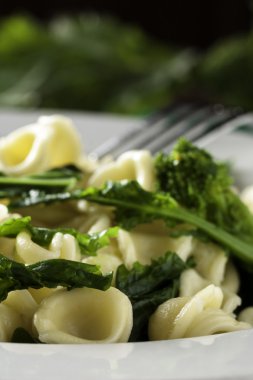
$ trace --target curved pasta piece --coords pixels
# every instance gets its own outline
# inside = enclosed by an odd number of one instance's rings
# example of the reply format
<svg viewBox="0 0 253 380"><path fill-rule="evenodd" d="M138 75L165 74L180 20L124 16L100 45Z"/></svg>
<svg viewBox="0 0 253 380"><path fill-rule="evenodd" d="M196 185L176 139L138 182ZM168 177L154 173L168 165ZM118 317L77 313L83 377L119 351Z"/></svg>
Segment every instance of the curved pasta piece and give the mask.
<svg viewBox="0 0 253 380"><path fill-rule="evenodd" d="M33 316L36 310L37 310L38 305L37 303L29 292L28 290L17 290L9 293L7 299L3 301L3 305L4 304L8 306L16 312L17 312L20 317L22 321L22 326L24 326L31 334L32 332L32 322Z"/></svg>
<svg viewBox="0 0 253 380"><path fill-rule="evenodd" d="M239 313L238 318L239 321L249 323L253 328L253 307L248 307L244 309Z"/></svg>
<svg viewBox="0 0 253 380"><path fill-rule="evenodd" d="M130 232L120 229L118 235L118 239L119 249L121 253L124 263L127 267L131 267L135 261L139 261L140 263L145 265L150 264L151 260L156 258L162 255L167 251L172 251L177 253L182 260L186 260L189 256L192 251L193 243L193 238L190 236L184 236L177 238L172 238L167 235L157 234L153 234L148 232L135 230Z"/></svg>
<svg viewBox="0 0 253 380"><path fill-rule="evenodd" d="M182 297L190 297L194 295L202 289L209 285L210 285L210 281L209 281L205 279L194 269L190 268L182 272L181 276L180 277L180 283L179 296Z"/></svg>
<svg viewBox="0 0 253 380"><path fill-rule="evenodd" d="M3 237L0 237L0 253L11 259L15 258L14 257L15 243L15 239ZM1 204L0 205L0 224L11 218L16 218L21 216L18 214L9 214L8 208L5 205Z"/></svg>
<svg viewBox="0 0 253 380"><path fill-rule="evenodd" d="M76 163L81 155L81 146L79 137L70 119L56 114L51 116L43 116L38 119L37 123L20 128L11 133L7 136L0 139L0 170L11 175L21 175L44 171L50 168L70 163Z"/></svg>
<svg viewBox="0 0 253 380"><path fill-rule="evenodd" d="M51 294L59 289L63 288L59 286L59 287L54 288L50 288L44 287L39 289L29 288L28 290L29 292L32 296L35 301L38 305L46 298L50 296Z"/></svg>
<svg viewBox="0 0 253 380"><path fill-rule="evenodd" d="M103 252L98 252L96 256L90 256L82 260L82 262L83 262L94 265L99 265L100 269L103 274L107 274L111 272L113 272L113 280L112 284L114 285L115 281L115 277L117 270L118 267L123 263L121 259L117 256L111 253L104 252L104 250L99 250Z"/></svg>
<svg viewBox="0 0 253 380"><path fill-rule="evenodd" d="M16 240L16 251L17 259L27 264L31 264L35 263L39 261L60 258L78 261L80 261L81 256L80 254L80 250L75 238L71 235L58 232L55 234L50 244L48 249L45 248L33 242L29 233L24 230L17 235Z"/></svg>
<svg viewBox="0 0 253 380"><path fill-rule="evenodd" d="M25 327L23 323L22 319L18 312L17 312L13 309L7 305L6 305L2 303L0 305L0 342L9 342L16 328L21 327Z"/></svg>
<svg viewBox="0 0 253 380"><path fill-rule="evenodd" d="M62 224L60 224L64 227L69 227L74 228L83 233L87 233L100 232L112 226L111 222L112 218L111 214L112 212L107 208L101 206L90 204L87 202L82 200L77 202L76 207L75 215L70 219Z"/></svg>
<svg viewBox="0 0 253 380"><path fill-rule="evenodd" d="M102 216L101 214L90 228L89 227L88 233L90 234L103 231L104 230L108 229L111 225L111 221L108 215L104 214L102 214Z"/></svg>
<svg viewBox="0 0 253 380"><path fill-rule="evenodd" d="M222 310L229 314L231 314L235 311L237 307L241 305L242 301L240 297L237 294L230 291L225 288L221 287L223 294L224 298L223 296Z"/></svg>
<svg viewBox="0 0 253 380"><path fill-rule="evenodd" d="M42 342L49 343L70 343L74 344L127 342L132 328L132 306L127 296L115 288L112 287L105 291L88 288L75 289L68 291L64 289L57 291L43 301L34 316L34 325L38 332L39 338Z"/></svg>
<svg viewBox="0 0 253 380"><path fill-rule="evenodd" d="M58 252L59 257L63 259L71 260L75 261L79 261L81 260L81 256L80 249L76 240L73 236L69 234L65 234L58 232L54 235L54 236L51 243L49 247L49 250L53 252Z"/></svg>
<svg viewBox="0 0 253 380"><path fill-rule="evenodd" d="M212 283L219 286L224 279L226 266L228 258L224 251L218 246L212 243L204 243L197 240L193 252L193 256L196 262L196 269L201 275L203 277L208 280Z"/></svg>
<svg viewBox="0 0 253 380"><path fill-rule="evenodd" d="M181 274L180 279L180 287L179 296L182 297L193 296L199 291L207 286L211 284L211 282L203 277L194 269L187 269ZM223 286L223 282L221 288L223 295L223 299L221 307L225 312L229 314L233 313L236 308L241 305L241 298L234 292Z"/></svg>
<svg viewBox="0 0 253 380"><path fill-rule="evenodd" d="M240 285L240 281L238 273L233 263L229 260L226 266L224 278L221 285L223 286L221 287L233 293L237 293L239 290Z"/></svg>
<svg viewBox="0 0 253 380"><path fill-rule="evenodd" d="M57 115L50 116L42 116L38 119L38 123L43 130L46 127L50 127L52 131L52 136L50 140L50 166L55 167L60 166L71 163L77 163L81 156L82 147L81 146L81 140L71 120L65 116Z"/></svg>
<svg viewBox="0 0 253 380"><path fill-rule="evenodd" d="M209 310L204 310L198 315L196 315L194 322L189 328L184 337L189 337L209 335L220 333L230 332L247 329L252 327L247 323L239 322L234 318L230 315L224 312L224 310L218 309L207 309Z"/></svg>
<svg viewBox="0 0 253 380"><path fill-rule="evenodd" d="M205 335L216 333L226 332L250 328L250 325L245 323L236 321L232 316L224 312L221 308L223 297L221 289L213 285L210 285L200 291L192 297L180 297L169 300L159 306L155 312L150 318L149 325L149 336L151 340L175 339L180 338Z"/></svg>
<svg viewBox="0 0 253 380"><path fill-rule="evenodd" d="M32 264L43 260L54 259L59 258L59 252L57 251L51 251L48 249L44 248L33 242L29 233L25 231L22 231L17 235L16 240L16 255L18 260L27 264Z"/></svg>
<svg viewBox="0 0 253 380"><path fill-rule="evenodd" d="M136 180L144 189L149 191L154 190L155 179L153 159L149 151L142 150L138 150L134 151L129 151L121 155L116 161L112 162L106 163L97 168L87 183L91 186L99 187L103 185L107 180L117 181L125 179L130 180Z"/></svg>

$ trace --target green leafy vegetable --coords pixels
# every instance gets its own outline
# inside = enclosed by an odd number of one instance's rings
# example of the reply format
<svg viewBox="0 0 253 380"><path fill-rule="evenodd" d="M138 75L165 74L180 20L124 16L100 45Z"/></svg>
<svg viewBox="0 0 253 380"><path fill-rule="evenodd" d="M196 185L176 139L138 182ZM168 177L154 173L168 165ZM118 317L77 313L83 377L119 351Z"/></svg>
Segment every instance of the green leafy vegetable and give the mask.
<svg viewBox="0 0 253 380"><path fill-rule="evenodd" d="M236 195L231 192L228 198L229 203L223 209L224 213L221 227L205 219L205 218L182 206L168 193L160 192L150 192L143 190L136 181L130 181L112 182L108 181L101 189L93 188L88 189L56 194L48 194L43 199L34 197L26 200L26 205L35 205L41 203L49 204L60 200L83 199L103 205L112 206L115 208L115 223L126 229L130 229L141 223L146 223L159 219L163 220L170 226L185 223L191 225L211 239L225 247L240 261L249 265L248 269L253 271L253 250L251 224L252 217L249 212ZM235 214L234 218L244 215L246 219L237 221L238 225L235 225L232 232L230 223L226 226L225 222L231 213L233 214L232 207L235 207ZM21 208L22 202L16 204ZM225 215L228 210L229 215ZM236 202L232 203L233 199Z"/></svg>
<svg viewBox="0 0 253 380"><path fill-rule="evenodd" d="M127 295L131 300L133 307L133 327L130 338L130 341L134 341L147 340L147 326L149 318L158 306L165 301L178 295L179 277L182 271L186 269L189 266L181 260L175 253L168 252L164 256L152 261L151 265L143 265L137 262L133 266L130 270L123 265L119 266L116 275L116 287Z"/></svg>
<svg viewBox="0 0 253 380"><path fill-rule="evenodd" d="M253 217L245 204L240 199L236 193L230 188L233 181L229 173L228 166L223 163L216 162L210 154L206 150L198 148L183 138L180 138L170 155L166 155L161 153L155 158L155 165L158 182L158 187L160 191L167 192L182 206L187 209L220 227L230 233L249 243L253 243Z"/></svg>
<svg viewBox="0 0 253 380"><path fill-rule="evenodd" d="M54 288L58 286L63 286L69 289L84 287L89 287L104 290L108 289L111 284L112 277L112 273L107 275L103 275L97 266L63 259L55 259L42 261L31 265L27 265L13 261L2 255L0 255L0 302L5 299L10 291L32 288L38 289L43 287Z"/></svg>
<svg viewBox="0 0 253 380"><path fill-rule="evenodd" d="M3 173L0 173L0 198L14 198L20 196L25 200L27 192L31 194L42 194L58 192L64 190L69 189L73 189L77 183L77 181L81 179L83 174L76 166L72 165L68 165L61 167L52 169L43 173L35 174L27 176L15 177L8 176Z"/></svg>
<svg viewBox="0 0 253 380"><path fill-rule="evenodd" d="M28 215L27 217L17 218L11 218L0 224L0 237L16 237L18 233L26 229L31 235L32 240L36 243L42 246L48 246L57 232L60 232L64 234L69 234L75 237L79 245L82 254L89 255L95 255L98 249L106 246L110 244L110 239L116 237L118 232L118 227L113 227L98 233L88 234L81 233L76 230L72 228L60 228L52 229L32 226L31 219Z"/></svg>

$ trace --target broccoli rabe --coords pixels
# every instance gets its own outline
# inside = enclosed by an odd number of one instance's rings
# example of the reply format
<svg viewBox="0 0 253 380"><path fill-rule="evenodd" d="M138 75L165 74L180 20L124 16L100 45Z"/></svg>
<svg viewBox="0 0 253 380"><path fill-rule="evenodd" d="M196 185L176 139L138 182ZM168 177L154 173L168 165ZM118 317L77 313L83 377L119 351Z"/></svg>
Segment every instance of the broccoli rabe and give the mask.
<svg viewBox="0 0 253 380"><path fill-rule="evenodd" d="M209 153L192 145L184 139L180 139L171 154L166 156L160 153L155 160L155 164L158 181L158 191L154 192L144 191L136 181L107 182L101 189L94 188L80 189L56 193L36 193L29 191L24 195L10 202L9 208L13 209L42 204L83 199L106 206L112 206L115 210L115 224L126 229L131 229L139 224L146 223L159 219L164 221L169 226L180 226L186 224L194 227L190 233L210 239L220 244L235 256L240 261L248 265L248 269L253 271L253 216L237 195L231 188L232 181L226 164L216 162Z"/></svg>
<svg viewBox="0 0 253 380"><path fill-rule="evenodd" d="M159 191L167 192L182 206L209 221L222 228L228 232L241 238L242 240L253 243L253 216L231 188L233 180L230 175L228 166L224 163L218 162L206 151L195 146L183 138L180 138L172 151L168 156L162 153L158 154L155 160L155 166L156 170L158 187Z"/></svg>

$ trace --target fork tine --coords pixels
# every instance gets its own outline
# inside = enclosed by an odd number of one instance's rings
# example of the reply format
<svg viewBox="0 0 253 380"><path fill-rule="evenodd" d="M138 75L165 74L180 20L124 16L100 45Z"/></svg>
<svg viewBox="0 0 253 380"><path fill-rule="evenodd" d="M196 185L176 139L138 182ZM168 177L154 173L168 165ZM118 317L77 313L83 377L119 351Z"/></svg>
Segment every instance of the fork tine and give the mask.
<svg viewBox="0 0 253 380"><path fill-rule="evenodd" d="M238 108L234 109L226 109L218 105L211 107L210 111L210 115L196 123L195 125L190 125L186 126L184 133L182 135L188 140L194 142L204 136L214 131L222 126L223 124L240 115L241 111ZM156 153L157 151L162 149L164 153L169 153L172 149L175 142L175 138L172 142L169 138L167 145L165 140L166 136L163 136L163 143L159 145L159 141L155 141L155 145L147 147L152 153ZM179 134L176 138L180 138Z"/></svg>
<svg viewBox="0 0 253 380"><path fill-rule="evenodd" d="M109 154L116 158L125 151L136 149L147 149L153 154L161 150L167 153L172 149L173 145L178 138L183 136L189 140L194 142L202 137L219 128L225 123L241 114L242 111L237 108L231 109L227 109L220 105L205 105L199 106L191 104L182 104L178 105L172 105L153 115L141 126L129 132L113 137L98 147L90 153L90 156L100 159Z"/></svg>
<svg viewBox="0 0 253 380"><path fill-rule="evenodd" d="M132 131L121 134L113 137L106 141L91 152L90 151L90 156L97 158L101 158L109 154L115 157L127 150L132 149L136 141L139 141L140 136L146 136L145 139L148 138L150 131L152 136L152 130L167 128L172 124L179 120L192 111L193 105L189 104L182 104L180 105L174 105L165 108L151 116L143 123L143 125L137 128Z"/></svg>

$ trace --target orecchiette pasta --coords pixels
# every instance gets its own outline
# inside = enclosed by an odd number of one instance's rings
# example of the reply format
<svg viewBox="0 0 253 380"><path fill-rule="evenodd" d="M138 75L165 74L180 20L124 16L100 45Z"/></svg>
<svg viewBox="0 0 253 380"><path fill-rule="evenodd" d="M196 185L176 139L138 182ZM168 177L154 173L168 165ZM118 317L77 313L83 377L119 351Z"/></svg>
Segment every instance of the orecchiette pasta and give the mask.
<svg viewBox="0 0 253 380"><path fill-rule="evenodd" d="M39 339L43 342L48 343L71 343L75 344L88 343L102 343L127 342L132 328L132 306L127 296L115 288L112 287L104 292L99 290L86 288L68 291L64 290L59 290L43 301L34 316L34 325L38 332Z"/></svg>
<svg viewBox="0 0 253 380"><path fill-rule="evenodd" d="M246 323L236 321L232 316L224 312L221 308L223 297L222 291L220 288L213 285L209 285L197 293L192 297L182 297L171 299L160 305L150 319L149 326L149 336L151 340L173 339L180 338L213 334L218 333L233 331L244 329L248 329L250 325Z"/></svg>
<svg viewBox="0 0 253 380"><path fill-rule="evenodd" d="M199 273L205 278L209 280L216 285L220 285L224 278L225 270L226 265L228 258L224 251L218 246L214 244L210 243L205 243L197 241L194 248L193 256L196 261L196 268Z"/></svg>
<svg viewBox="0 0 253 380"><path fill-rule="evenodd" d="M151 154L147 151L130 151L121 155L116 162L106 163L97 169L91 177L89 181L89 185L94 186L99 186L103 185L105 181L110 180L118 181L124 179L137 180L142 187L147 190L153 190L155 181L153 160Z"/></svg>
<svg viewBox="0 0 253 380"><path fill-rule="evenodd" d="M210 234L211 243L201 240L198 234L192 233L193 227L201 229L199 224L193 225L165 216L153 221L153 207L160 206L168 194L155 191L160 178L156 176L154 159L148 151L137 150L124 153L116 160L108 158L100 162L83 155L79 136L70 119L56 115L39 118L37 122L22 128L0 139L0 170L5 180L10 175L11 181L30 178L29 174L39 173L45 176L43 172L54 168L53 174L61 175L67 171L75 174L69 183L73 184L74 196L70 187L50 187L49 191L45 185L30 189L30 184L15 190L13 198L8 194L9 189L0 193L5 197L0 205L0 225L22 216L15 213L11 214L6 206L11 210L17 199L24 199L25 192L41 196L39 204L33 205L28 202L25 208L19 202L16 211L31 217L31 225L16 232L10 231L5 236L0 234L0 261L13 264L6 258L19 262L14 263L14 271L22 267L21 274L36 268L31 277L35 282L23 287L17 282L12 282L7 299L0 283L0 297L5 300L0 303L0 341L11 341L17 327L23 328L34 338L44 343L69 343L73 344L126 342L134 337L136 325L143 323L139 313L142 306L145 313L146 328L148 317L154 311L148 322L149 340L175 339L247 329L253 326L253 307L246 307L240 296L240 279L233 258ZM117 181L123 180L116 189L121 189L128 180L136 180L143 189L154 193L141 192L145 206L149 206L149 196L156 197L147 214L136 218L138 225L130 230L125 229L132 196L123 210L127 210L122 222L117 216L122 212L114 205L121 202L121 196L109 207L83 195L87 186L100 187L107 181ZM61 278L57 283L42 279L39 262L52 259L64 259L59 261L55 260L45 266L61 264L65 267L66 259L73 268L70 284ZM94 287L107 290L100 290L77 284L74 281L83 267L91 269L85 273ZM241 194L242 200L253 211L253 188L249 187ZM108 239L98 233L117 225L118 236ZM96 254L88 256L79 239L90 242ZM45 233L43 243L39 244L32 232L41 227L40 232ZM88 192L100 194L109 190L105 187L101 190L89 188ZM72 163L79 168L77 172L74 167L56 168ZM8 268L8 280L13 280L12 268ZM169 260L162 262L169 257L175 259L175 268ZM243 308L236 320L236 314L241 303ZM110 279L104 288L99 281ZM169 276L166 265L173 267ZM63 191L64 198L58 198L59 191ZM167 299L172 290L175 297ZM119 281L117 274L121 274L124 280ZM99 237L104 243L96 245ZM100 280L96 283L91 281L92 277ZM167 278L162 278L164 269ZM142 209L138 203L135 209ZM145 282L145 275L151 284ZM189 210L180 208L182 213ZM97 266L92 268L84 263ZM57 277L55 269L53 276Z"/></svg>
<svg viewBox="0 0 253 380"><path fill-rule="evenodd" d="M25 327L21 317L19 313L12 308L2 303L0 305L0 341L3 342L9 342L16 328L21 327Z"/></svg>
<svg viewBox="0 0 253 380"><path fill-rule="evenodd" d="M167 251L175 251L184 262L191 253L193 249L193 238L190 236L184 236L177 238L173 238L169 236L167 230L167 234L159 233L153 233L149 231L150 225L146 231L144 230L137 230L129 232L124 230L120 230L118 236L119 249L120 249L124 263L130 268L134 262L138 261L143 264L150 264L151 260L162 255Z"/></svg>
<svg viewBox="0 0 253 380"><path fill-rule="evenodd" d="M3 304L8 306L13 310L18 313L19 317L21 318L22 322L21 326L24 326L31 334L32 332L32 322L35 311L36 312L38 305L37 303L28 290L17 290L10 293L5 301L3 301Z"/></svg>
<svg viewBox="0 0 253 380"><path fill-rule="evenodd" d="M6 137L0 139L0 168L3 172L14 175L28 174L38 172L49 169L53 167L71 163L77 163L81 155L81 147L80 140L77 133L73 127L71 120L65 117L54 115L56 116L46 116L40 117L36 123L19 129L13 132Z"/></svg>
<svg viewBox="0 0 253 380"><path fill-rule="evenodd" d="M80 261L80 250L77 243L75 239L72 235L67 234L63 234L59 232L55 234L52 240L48 249L45 248L33 242L29 233L25 231L18 234L16 240L16 255L18 260L23 262L29 264L35 263L39 261L51 259L62 258L72 260Z"/></svg>
<svg viewBox="0 0 253 380"><path fill-rule="evenodd" d="M230 281L225 282L225 279L220 285L223 295L222 309L228 313L233 313L236 308L241 305L241 299L236 293L238 281L238 279L234 268L231 263L226 270L225 275L226 280L231 275ZM203 277L194 269L186 269L182 274L180 278L180 290L179 295L182 297L192 296L202 289L211 284L211 281ZM236 289L236 291L233 290Z"/></svg>
<svg viewBox="0 0 253 380"><path fill-rule="evenodd" d="M238 318L238 320L244 322L249 323L253 328L253 307L248 307L244 309L239 313Z"/></svg>

